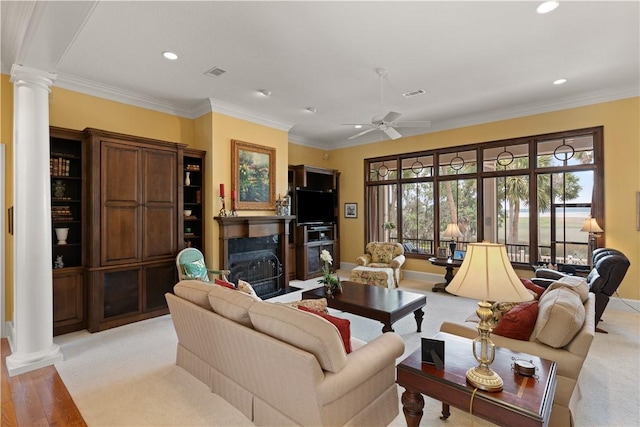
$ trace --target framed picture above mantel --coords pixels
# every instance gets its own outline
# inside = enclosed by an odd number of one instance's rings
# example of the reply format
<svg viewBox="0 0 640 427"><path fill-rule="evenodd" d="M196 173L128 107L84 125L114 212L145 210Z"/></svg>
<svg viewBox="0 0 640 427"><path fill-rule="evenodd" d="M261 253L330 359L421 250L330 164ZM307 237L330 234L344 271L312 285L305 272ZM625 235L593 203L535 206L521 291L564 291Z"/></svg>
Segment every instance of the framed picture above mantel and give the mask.
<svg viewBox="0 0 640 427"><path fill-rule="evenodd" d="M275 148L232 139L232 187L235 191L237 199L235 205L237 210L268 210L275 209Z"/></svg>

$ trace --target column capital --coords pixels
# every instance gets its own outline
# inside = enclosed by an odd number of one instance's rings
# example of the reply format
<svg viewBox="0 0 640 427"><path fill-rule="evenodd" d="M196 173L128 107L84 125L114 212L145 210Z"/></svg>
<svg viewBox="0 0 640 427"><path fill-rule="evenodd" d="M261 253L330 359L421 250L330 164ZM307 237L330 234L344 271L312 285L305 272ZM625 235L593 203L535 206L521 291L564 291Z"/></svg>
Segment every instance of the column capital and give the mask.
<svg viewBox="0 0 640 427"><path fill-rule="evenodd" d="M58 75L51 73L18 64L13 64L11 71L11 76L10 81L17 85L37 85L49 91L55 80Z"/></svg>

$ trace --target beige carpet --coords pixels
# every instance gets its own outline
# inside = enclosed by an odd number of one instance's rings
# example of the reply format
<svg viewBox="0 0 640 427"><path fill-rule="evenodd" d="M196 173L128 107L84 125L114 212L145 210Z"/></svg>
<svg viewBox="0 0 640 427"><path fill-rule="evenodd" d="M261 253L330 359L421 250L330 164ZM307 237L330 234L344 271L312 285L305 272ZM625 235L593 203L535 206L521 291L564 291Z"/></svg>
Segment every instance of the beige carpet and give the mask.
<svg viewBox="0 0 640 427"><path fill-rule="evenodd" d="M169 315L93 334L84 331L56 337L54 341L61 346L65 361L55 365L79 409L89 426L249 426L254 425L228 403L208 390L203 384L174 364L177 339ZM640 377L640 314L610 307L605 313L606 323L600 324L611 333L597 335L581 373L581 388L583 396L575 416L577 426L636 426L640 420ZM423 282L404 280L400 286L427 294L428 300L421 334L416 332L415 320L410 316L394 324L395 331L401 335L406 345L405 355L419 347L421 337L434 336L443 320L463 321L475 309L476 301L429 291L431 286ZM452 408L452 415L446 422L439 420L440 403L425 397L425 411L421 426L485 426L490 424ZM345 313L334 312L352 321L352 335L365 340L371 339L381 333L381 323ZM316 287L316 280L291 283L303 288ZM299 291L277 298L282 301L300 299ZM389 426L406 426L401 410L399 415Z"/></svg>

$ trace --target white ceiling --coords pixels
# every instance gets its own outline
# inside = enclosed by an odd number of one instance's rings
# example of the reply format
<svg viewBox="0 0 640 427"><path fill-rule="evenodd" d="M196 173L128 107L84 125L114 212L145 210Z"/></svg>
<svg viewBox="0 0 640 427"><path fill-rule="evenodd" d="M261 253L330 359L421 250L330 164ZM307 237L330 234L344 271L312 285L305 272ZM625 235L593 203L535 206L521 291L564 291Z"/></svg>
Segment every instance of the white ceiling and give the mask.
<svg viewBox="0 0 640 427"><path fill-rule="evenodd" d="M56 86L193 118L213 110L289 131L290 141L328 149L388 139L382 132L372 132L353 140L346 139L359 131L343 123L366 123L393 110L404 114L399 120L431 120L430 129L398 128L404 136L640 95L640 1L561 1L557 10L542 16L535 12L538 1L381 1L367 2L183 1L17 2L2 0L2 73L9 73L14 62L57 74ZM177 52L179 60L171 62L160 56L166 50ZM217 78L204 75L215 66L227 71ZM401 93L422 89L427 93L406 99ZM389 72L382 82L383 100L377 67ZM561 77L569 80L564 86L551 83ZM257 94L260 89L272 91L270 98ZM316 114L305 111L307 107L317 108Z"/></svg>

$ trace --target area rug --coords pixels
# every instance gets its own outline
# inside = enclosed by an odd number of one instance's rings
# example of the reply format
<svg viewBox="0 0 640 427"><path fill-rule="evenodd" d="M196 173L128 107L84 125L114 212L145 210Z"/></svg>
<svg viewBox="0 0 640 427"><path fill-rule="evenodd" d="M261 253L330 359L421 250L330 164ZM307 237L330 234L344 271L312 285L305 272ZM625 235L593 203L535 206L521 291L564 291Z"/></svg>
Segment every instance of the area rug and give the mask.
<svg viewBox="0 0 640 427"><path fill-rule="evenodd" d="M84 331L58 336L54 340L62 349L64 361L55 365L88 426L249 426L254 425L238 411L181 368L174 365L177 340L170 317L167 315L92 334ZM581 374L582 398L578 405L579 410L575 417L577 426L617 426L636 425L640 415L637 403L640 399L640 391L638 387L639 321L639 314L607 310L605 318L609 334L597 334ZM446 294L429 292L430 286L420 282L408 284L406 289L427 294L427 303L421 333L416 332L414 316L408 316L392 325L405 342L405 353L398 361L420 346L420 338L434 336L443 320L462 321L475 310L476 301ZM451 417L446 421L439 420L441 404L433 399L425 398L424 416L421 425L449 427L456 426L485 426L491 424L453 408ZM381 323L333 310L333 314L350 319L352 335L366 341L373 339L381 334ZM407 426L400 407L399 415L389 424L393 427ZM294 300L300 298L300 290L276 298L276 300ZM299 282L294 285L302 288L315 287L315 281ZM399 386L399 397L403 390Z"/></svg>

